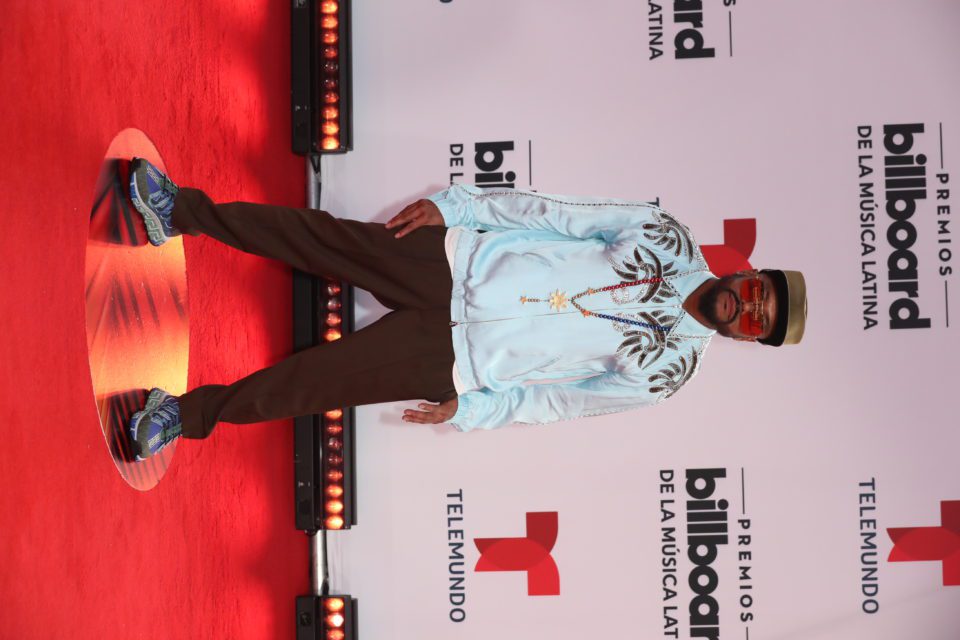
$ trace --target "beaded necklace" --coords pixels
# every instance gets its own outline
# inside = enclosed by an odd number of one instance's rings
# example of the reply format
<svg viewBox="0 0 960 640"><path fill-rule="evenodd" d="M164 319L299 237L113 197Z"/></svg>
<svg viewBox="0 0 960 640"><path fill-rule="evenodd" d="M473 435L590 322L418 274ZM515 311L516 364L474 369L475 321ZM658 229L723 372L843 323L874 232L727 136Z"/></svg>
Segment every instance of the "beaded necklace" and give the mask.
<svg viewBox="0 0 960 640"><path fill-rule="evenodd" d="M571 298L567 298L566 294L558 289L550 294L550 298L546 300L524 296L519 297L522 305L528 302L547 302L556 311L563 311L569 301L584 317L595 317L638 326L666 333L673 327L647 323L626 318L597 313L584 308L576 302L578 298L608 291L620 289L626 287L663 282L663 278L649 278L607 286L597 289L589 288L575 295Z"/></svg>

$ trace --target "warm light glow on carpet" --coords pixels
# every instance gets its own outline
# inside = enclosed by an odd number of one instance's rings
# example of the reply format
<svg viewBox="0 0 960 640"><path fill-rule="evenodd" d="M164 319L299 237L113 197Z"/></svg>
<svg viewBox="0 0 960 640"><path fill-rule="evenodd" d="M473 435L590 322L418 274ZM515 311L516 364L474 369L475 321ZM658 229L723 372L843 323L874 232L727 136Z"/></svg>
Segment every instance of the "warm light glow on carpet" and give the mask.
<svg viewBox="0 0 960 640"><path fill-rule="evenodd" d="M176 395L186 392L189 327L185 265L182 239L175 238L156 248L147 242L142 219L129 201L128 170L130 157L143 157L160 168L164 166L155 147L141 131L127 128L114 138L106 154L98 180L91 213L85 272L87 342L94 395L106 443L120 473L131 486L139 490L147 490L155 486L166 471L175 450L176 443L147 461L136 462L126 436L126 424L133 412L141 408L146 392L153 387L160 387Z"/></svg>

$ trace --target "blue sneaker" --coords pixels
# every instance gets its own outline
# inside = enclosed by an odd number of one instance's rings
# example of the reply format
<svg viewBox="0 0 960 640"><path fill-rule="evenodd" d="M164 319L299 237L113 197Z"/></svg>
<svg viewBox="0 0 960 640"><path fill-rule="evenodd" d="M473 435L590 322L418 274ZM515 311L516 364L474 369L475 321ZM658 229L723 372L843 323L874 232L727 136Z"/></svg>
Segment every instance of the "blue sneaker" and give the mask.
<svg viewBox="0 0 960 640"><path fill-rule="evenodd" d="M144 409L133 414L129 424L129 434L137 460L144 460L158 453L181 436L182 429L179 404L177 398L156 387L148 395Z"/></svg>
<svg viewBox="0 0 960 640"><path fill-rule="evenodd" d="M171 237L180 235L180 231L173 226L171 216L176 196L180 188L157 168L142 158L133 158L130 167L130 194L132 202L137 210L143 217L149 240L155 246L161 245Z"/></svg>

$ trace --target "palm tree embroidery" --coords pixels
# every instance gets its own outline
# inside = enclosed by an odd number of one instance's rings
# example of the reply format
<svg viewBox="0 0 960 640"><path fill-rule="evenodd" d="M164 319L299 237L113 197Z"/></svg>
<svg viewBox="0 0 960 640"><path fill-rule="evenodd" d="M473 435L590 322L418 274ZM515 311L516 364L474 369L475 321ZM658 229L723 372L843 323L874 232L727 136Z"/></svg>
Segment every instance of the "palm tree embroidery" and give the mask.
<svg viewBox="0 0 960 640"><path fill-rule="evenodd" d="M617 353L628 358L636 357L638 367L642 369L655 362L669 349L674 351L679 348L679 340L667 332L654 329L641 328L623 323L614 323L615 327L623 333L624 339L617 349ZM626 315L644 323L661 326L670 326L677 320L675 316L663 310L652 311Z"/></svg>
<svg viewBox="0 0 960 640"><path fill-rule="evenodd" d="M672 298L674 294L668 285L662 280L666 277L676 275L677 271L673 262L668 262L665 266L657 255L643 245L637 245L632 254L623 259L621 265L613 264L612 268L622 281L633 282L642 279L656 280L648 284L647 289L637 294L633 294L625 289L616 289L611 291L611 299L617 304L625 304L633 302L661 304Z"/></svg>
<svg viewBox="0 0 960 640"><path fill-rule="evenodd" d="M648 380L653 385L648 389L652 393L666 392L664 399L671 397L681 387L692 378L698 368L699 362L698 353L694 347L688 356L681 356L677 361L670 363L656 373L650 376Z"/></svg>
<svg viewBox="0 0 960 640"><path fill-rule="evenodd" d="M641 226L645 232L644 236L655 245L671 252L678 257L682 254L688 259L693 259L696 251L696 245L688 228L665 212L655 212L655 216L659 222L655 223L646 223Z"/></svg>

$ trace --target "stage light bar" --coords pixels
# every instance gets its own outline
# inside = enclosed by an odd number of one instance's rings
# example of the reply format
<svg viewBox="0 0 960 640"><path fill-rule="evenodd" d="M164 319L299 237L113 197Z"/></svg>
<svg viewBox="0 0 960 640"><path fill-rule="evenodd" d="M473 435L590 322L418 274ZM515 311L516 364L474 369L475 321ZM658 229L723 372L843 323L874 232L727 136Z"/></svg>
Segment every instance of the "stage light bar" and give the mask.
<svg viewBox="0 0 960 640"><path fill-rule="evenodd" d="M295 449L295 491L297 503L297 527L311 534L319 530L347 530L356 524L355 489L355 455L354 410L346 407L326 410L322 414L295 419L294 439ZM294 274L295 291L294 296L295 349L300 349L338 340L352 330L352 289L335 280L312 278L298 272Z"/></svg>
<svg viewBox="0 0 960 640"><path fill-rule="evenodd" d="M357 640L357 600L348 595L330 595L328 596L301 596L297 598L297 640Z"/></svg>
<svg viewBox="0 0 960 640"><path fill-rule="evenodd" d="M329 530L349 529L354 522L352 510L348 513L348 504L352 497L348 485L344 485L346 460L345 456L349 455L351 447L345 441L345 433L343 420L344 410L340 408L326 411L321 417L322 431L320 440L322 451L321 459L323 467L322 474L323 528ZM324 326L330 327L324 333L324 340L330 342L341 339L343 333L337 328L343 325L343 289L337 281L328 280L324 290L327 297L318 305ZM324 3L333 9L337 3L332 1Z"/></svg>
<svg viewBox="0 0 960 640"><path fill-rule="evenodd" d="M351 124L352 88L350 44L350 0L294 0L292 12L292 106L293 151L301 155L333 153L344 153L352 148Z"/></svg>

